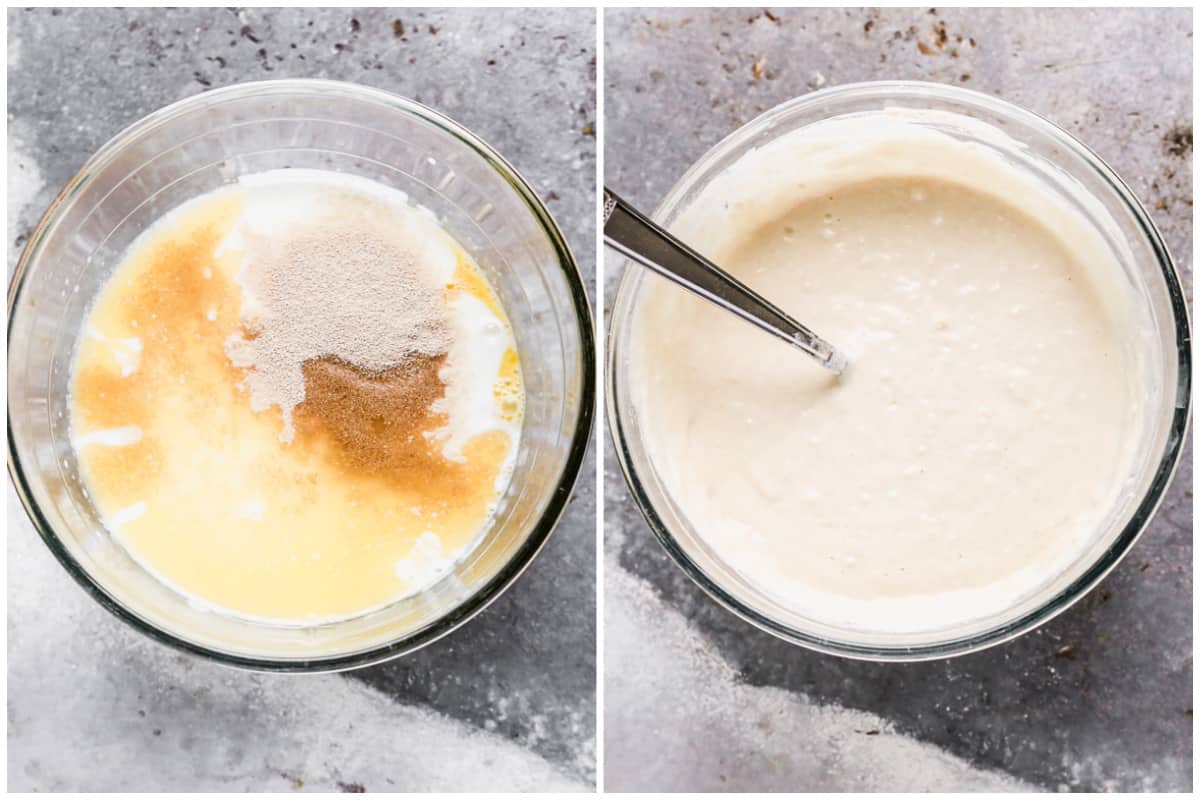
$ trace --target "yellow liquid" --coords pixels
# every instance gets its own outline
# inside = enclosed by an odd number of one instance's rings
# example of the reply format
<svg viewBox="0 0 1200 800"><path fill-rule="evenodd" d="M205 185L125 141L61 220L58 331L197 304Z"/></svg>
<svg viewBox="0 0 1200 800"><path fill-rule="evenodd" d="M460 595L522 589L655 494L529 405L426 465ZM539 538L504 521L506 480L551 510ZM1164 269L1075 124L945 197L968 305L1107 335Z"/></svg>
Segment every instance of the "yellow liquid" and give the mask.
<svg viewBox="0 0 1200 800"><path fill-rule="evenodd" d="M374 447L387 449L398 433L393 420L380 415L348 430L306 410L307 400L296 408L296 435L291 443L280 442L281 416L278 407L252 413L240 370L231 365L223 345L238 330L242 291L235 278L242 265L242 253L218 250L243 211L241 190L229 190L187 207L137 242L98 297L77 347L72 390L72 430L86 487L110 529L137 560L170 584L207 603L246 616L293 620L327 619L357 613L421 588L419 578L405 579L396 564L413 557L418 538L430 531L440 540L439 559L452 560L472 544L490 515L510 462L523 406L519 358L510 347L495 377L494 401L508 427L476 435L463 447L464 461L448 461L424 451L418 458L363 459L354 442L375 427ZM489 284L463 249L439 230L457 256L457 267L444 295L448 303L461 292L480 299L507 328L507 318ZM130 444L88 434L139 427L141 438ZM445 423L445 414L428 414L427 429ZM384 401L365 397L366 408L390 409Z"/></svg>

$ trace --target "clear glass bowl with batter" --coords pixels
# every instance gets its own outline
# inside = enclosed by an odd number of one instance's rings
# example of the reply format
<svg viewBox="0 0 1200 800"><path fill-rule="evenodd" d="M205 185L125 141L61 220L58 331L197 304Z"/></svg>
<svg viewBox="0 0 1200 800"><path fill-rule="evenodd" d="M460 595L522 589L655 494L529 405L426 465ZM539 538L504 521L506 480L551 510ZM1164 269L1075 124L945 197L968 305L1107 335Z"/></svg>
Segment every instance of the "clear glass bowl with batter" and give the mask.
<svg viewBox="0 0 1200 800"><path fill-rule="evenodd" d="M113 138L92 157L53 203L30 238L9 288L8 362L9 470L18 494L43 539L70 574L103 606L151 637L184 650L242 667L289 671L324 671L362 666L409 652L442 636L473 616L508 587L538 553L563 511L584 457L594 404L594 347L587 295L572 256L558 228L527 182L494 150L468 130L422 105L378 90L338 82L287 80L239 85L195 96L153 113ZM201 608L148 573L105 531L84 489L68 433L72 353L88 309L131 242L169 210L248 174L283 168L310 168L351 174L394 187L437 216L439 223L475 258L505 307L520 355L527 399L512 479L478 542L432 587L379 609L337 621L308 625L259 622Z"/></svg>
<svg viewBox="0 0 1200 800"><path fill-rule="evenodd" d="M1190 338L1186 305L1175 268L1157 230L1132 192L1097 155L1053 124L1025 110L983 94L942 85L914 82L880 82L837 87L794 99L756 118L711 149L677 182L654 214L656 222L669 227L708 185L749 152L816 122L891 109L913 114L917 123L960 141L981 144L1035 178L1080 211L1103 232L1152 324L1145 358L1149 380L1132 470L1102 525L1069 566L1000 613L913 633L853 629L804 614L745 577L702 538L672 495L650 452L631 372L636 312L646 292L646 272L628 267L620 284L611 321L608 355L608 414L618 459L632 493L656 537L685 572L714 599L749 622L788 641L828 653L873 660L920 660L968 653L1009 639L1033 628L1070 606L1106 575L1127 552L1155 512L1174 472L1188 425L1190 397ZM1008 136L982 136L972 121L987 123Z"/></svg>

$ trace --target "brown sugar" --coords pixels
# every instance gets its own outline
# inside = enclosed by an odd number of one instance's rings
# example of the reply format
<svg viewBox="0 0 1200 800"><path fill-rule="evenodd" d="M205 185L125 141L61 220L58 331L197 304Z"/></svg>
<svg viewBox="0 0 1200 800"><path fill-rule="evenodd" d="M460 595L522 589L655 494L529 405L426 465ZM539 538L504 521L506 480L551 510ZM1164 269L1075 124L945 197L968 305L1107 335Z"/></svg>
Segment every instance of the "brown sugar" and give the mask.
<svg viewBox="0 0 1200 800"><path fill-rule="evenodd" d="M294 411L295 439L292 446L302 449L325 446L322 450L341 472L374 479L413 491L440 504L470 501L479 493L479 468L445 458L442 452L443 441L434 433L448 422L445 414L433 409L435 401L443 397L446 387L437 374L446 357L413 355L396 367L374 373L330 356L311 360L303 364L306 398Z"/></svg>
<svg viewBox="0 0 1200 800"><path fill-rule="evenodd" d="M303 365L306 399L294 410L298 433L324 431L330 437L346 466L362 471L376 473L424 472L434 468L443 460L436 446L425 437L444 423L444 415L432 411L433 402L444 395L445 387L437 375L445 356L413 355L396 367L374 373L332 357L310 360Z"/></svg>

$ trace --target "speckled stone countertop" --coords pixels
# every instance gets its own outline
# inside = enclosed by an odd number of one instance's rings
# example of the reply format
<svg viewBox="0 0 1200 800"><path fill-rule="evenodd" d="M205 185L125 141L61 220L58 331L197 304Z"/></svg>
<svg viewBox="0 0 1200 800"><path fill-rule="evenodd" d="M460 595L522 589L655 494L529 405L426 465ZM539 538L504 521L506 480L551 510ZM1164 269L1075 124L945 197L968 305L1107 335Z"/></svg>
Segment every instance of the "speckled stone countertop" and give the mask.
<svg viewBox="0 0 1200 800"><path fill-rule="evenodd" d="M1005 646L953 660L909 665L870 664L823 656L785 644L743 623L711 601L664 555L631 502L609 446L606 464L606 621L605 772L607 789L975 790L1035 789L1187 791L1192 786L1192 461L1190 445L1159 514L1121 566L1082 602L1044 627ZM783 100L832 84L891 78L935 80L986 91L1039 112L1079 137L1109 162L1146 204L1176 258L1190 302L1192 249L1192 16L1190 10L710 10L609 10L605 16L605 182L638 206L653 209L690 164L728 133ZM621 263L606 258L606 298L612 302Z"/></svg>
<svg viewBox="0 0 1200 800"><path fill-rule="evenodd" d="M595 777L595 626L594 473L590 456L566 515L535 564L500 599L464 628L410 657L369 669L331 676L267 676L242 673L174 653L128 630L90 600L55 562L27 521L10 487L8 495L8 789L45 791L258 790L588 789ZM405 95L445 112L489 141L528 178L563 228L590 286L594 277L595 12L591 10L473 11L357 9L269 10L55 10L8 11L9 273L30 230L59 189L105 140L150 111L191 94L240 81L286 77L321 77L359 82Z"/></svg>

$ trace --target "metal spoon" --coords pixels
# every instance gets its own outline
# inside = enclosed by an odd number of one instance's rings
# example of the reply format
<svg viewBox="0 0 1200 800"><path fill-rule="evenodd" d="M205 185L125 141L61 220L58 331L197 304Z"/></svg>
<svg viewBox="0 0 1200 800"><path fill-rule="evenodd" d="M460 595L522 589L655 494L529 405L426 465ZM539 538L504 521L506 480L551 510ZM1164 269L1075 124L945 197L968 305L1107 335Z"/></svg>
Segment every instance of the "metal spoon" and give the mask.
<svg viewBox="0 0 1200 800"><path fill-rule="evenodd" d="M848 360L839 350L732 276L684 244L606 188L604 192L604 236L606 245L634 261L800 349L838 376L848 367Z"/></svg>

